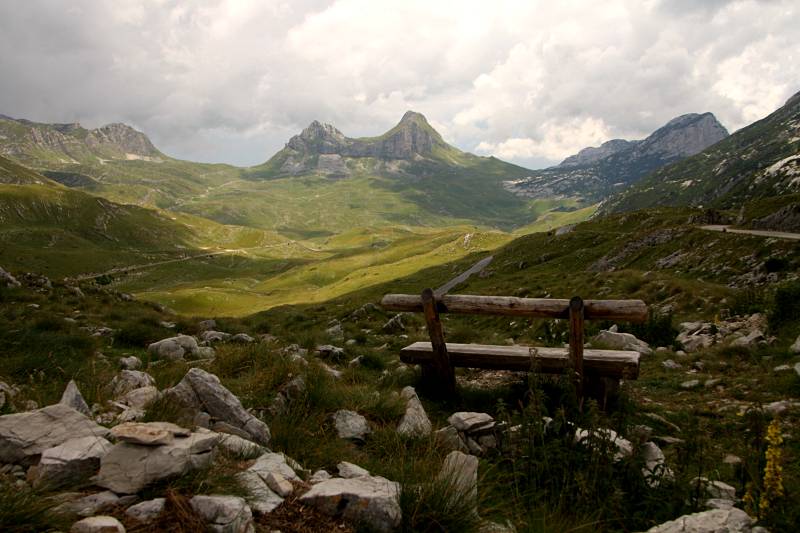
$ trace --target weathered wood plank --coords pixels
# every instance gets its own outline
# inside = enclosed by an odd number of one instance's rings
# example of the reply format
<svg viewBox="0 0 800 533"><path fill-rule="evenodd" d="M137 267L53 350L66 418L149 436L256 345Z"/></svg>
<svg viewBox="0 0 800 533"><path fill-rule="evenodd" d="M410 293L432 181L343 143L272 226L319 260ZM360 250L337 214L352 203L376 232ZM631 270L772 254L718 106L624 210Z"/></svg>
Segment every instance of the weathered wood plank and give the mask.
<svg viewBox="0 0 800 533"><path fill-rule="evenodd" d="M507 346L447 343L447 349L450 366L459 367L529 371L533 368L545 373L560 373L568 366L569 353L567 348L537 347L534 355L529 347L522 346ZM639 372L639 353L631 351L584 349L584 371L586 376L600 376L621 379L637 379ZM399 357L406 364L427 364L433 358L431 344L427 342L417 342L402 349Z"/></svg>
<svg viewBox="0 0 800 533"><path fill-rule="evenodd" d="M513 316L522 316L538 318L569 318L569 301L564 299L542 299L499 296L455 295L443 295L437 302L437 312L442 313L475 314ZM584 319L589 320L623 320L633 322L644 322L647 318L647 306L642 300L584 300ZM414 312L423 312L421 296L400 294L386 294L380 304L387 310Z"/></svg>
<svg viewBox="0 0 800 533"><path fill-rule="evenodd" d="M441 323L436 307L436 301L432 289L426 288L421 295L421 299L428 332L431 340L431 359L427 364L423 364L423 384L429 393L446 397L455 395L455 377L454 370L449 361L447 348Z"/></svg>
<svg viewBox="0 0 800 533"><path fill-rule="evenodd" d="M569 301L569 350L571 362L575 375L575 382L578 405L582 406L584 373L583 365L584 347L584 302L580 297L576 296Z"/></svg>

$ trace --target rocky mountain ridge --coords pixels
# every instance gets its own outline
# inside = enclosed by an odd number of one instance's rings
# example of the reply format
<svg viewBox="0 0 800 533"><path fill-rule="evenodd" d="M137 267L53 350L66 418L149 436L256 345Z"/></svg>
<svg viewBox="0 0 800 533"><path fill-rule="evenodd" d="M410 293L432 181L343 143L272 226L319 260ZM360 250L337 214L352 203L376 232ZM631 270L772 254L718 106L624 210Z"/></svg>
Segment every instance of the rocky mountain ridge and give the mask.
<svg viewBox="0 0 800 533"><path fill-rule="evenodd" d="M617 139L605 142L599 147L585 148L578 153L565 159L561 164L539 171L524 179L506 182L507 189L521 196L534 197L581 197L590 201L595 201L632 184L654 170L697 153L728 136L727 130L720 124L712 113L692 114L676 117L644 139L632 141Z"/></svg>
<svg viewBox="0 0 800 533"><path fill-rule="evenodd" d="M348 158L375 158L390 167L395 163L422 160L435 157L435 151L462 153L456 149L448 145L422 114L408 110L397 125L382 135L375 137L349 138L332 125L314 121L299 134L292 137L283 149L270 159L264 166L271 167L276 175L297 175L313 172L339 177L350 174L346 163Z"/></svg>
<svg viewBox="0 0 800 533"><path fill-rule="evenodd" d="M749 200L768 197L775 197L800 192L800 92L787 100L783 106L765 118L736 132L728 138L685 160L658 170L632 188L610 199L601 210L606 213L625 211L656 206L674 206L683 205L713 207L735 207Z"/></svg>
<svg viewBox="0 0 800 533"><path fill-rule="evenodd" d="M39 123L23 119L16 119L0 114L0 155L4 155L35 166L44 159L62 163L92 163L115 159L134 160L161 161L166 157L157 149L145 134L125 124L115 123L92 129L86 129L78 123L52 124Z"/></svg>

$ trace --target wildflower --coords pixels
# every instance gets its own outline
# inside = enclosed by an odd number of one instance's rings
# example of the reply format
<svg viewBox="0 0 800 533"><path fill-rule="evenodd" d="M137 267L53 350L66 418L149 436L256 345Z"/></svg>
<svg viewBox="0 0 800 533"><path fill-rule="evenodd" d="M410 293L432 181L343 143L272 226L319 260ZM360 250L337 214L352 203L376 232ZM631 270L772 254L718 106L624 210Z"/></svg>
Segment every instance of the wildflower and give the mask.
<svg viewBox="0 0 800 533"><path fill-rule="evenodd" d="M766 439L768 445L766 453L766 464L764 472L763 487L759 504L759 514L761 518L765 518L768 514L770 507L779 499L784 496L781 461L782 456L781 445L783 441L781 434L780 423L778 418L774 418L768 427Z"/></svg>

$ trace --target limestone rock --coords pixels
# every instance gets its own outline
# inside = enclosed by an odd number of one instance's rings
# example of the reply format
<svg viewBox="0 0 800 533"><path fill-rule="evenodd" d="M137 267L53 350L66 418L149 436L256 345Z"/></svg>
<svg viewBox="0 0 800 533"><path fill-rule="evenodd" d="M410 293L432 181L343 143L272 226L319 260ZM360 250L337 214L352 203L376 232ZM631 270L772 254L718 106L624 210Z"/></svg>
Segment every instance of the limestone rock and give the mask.
<svg viewBox="0 0 800 533"><path fill-rule="evenodd" d="M213 319L208 319L202 321L198 323L198 329L201 331L214 330L217 326L217 322Z"/></svg>
<svg viewBox="0 0 800 533"><path fill-rule="evenodd" d="M448 418L448 422L459 431L468 432L466 433L492 425L494 420L491 416L485 413L467 412L456 412Z"/></svg>
<svg viewBox="0 0 800 533"><path fill-rule="evenodd" d="M81 394L74 380L70 380L65 389L59 402L59 403L70 407L87 416L91 416L91 411L85 400Z"/></svg>
<svg viewBox="0 0 800 533"><path fill-rule="evenodd" d="M125 533L125 528L116 518L109 516L93 516L81 520L75 523L70 529L70 533Z"/></svg>
<svg viewBox="0 0 800 533"><path fill-rule="evenodd" d="M229 333L218 331L212 330L208 330L202 332L199 337L201 341L210 344L227 341L233 336Z"/></svg>
<svg viewBox="0 0 800 533"><path fill-rule="evenodd" d="M165 498L156 498L154 499L145 501L134 505L125 510L125 514L129 517L134 519L142 523L148 523L156 519L164 510L166 501Z"/></svg>
<svg viewBox="0 0 800 533"><path fill-rule="evenodd" d="M429 435L432 429L431 423L413 387L407 386L401 392L401 397L406 400L406 410L397 428L398 433L413 437L423 437Z"/></svg>
<svg viewBox="0 0 800 533"><path fill-rule="evenodd" d="M316 470L313 474L309 479L309 483L314 484L319 483L326 480L331 479L331 475L325 470Z"/></svg>
<svg viewBox="0 0 800 533"><path fill-rule="evenodd" d="M167 338L149 345L147 349L149 353L169 361L174 361L183 359L187 355L196 356L199 347L195 338L187 335L177 335L179 336Z"/></svg>
<svg viewBox="0 0 800 533"><path fill-rule="evenodd" d="M690 483L693 487L700 486L707 494L709 498L723 499L735 502L736 500L736 491L735 487L721 481L716 480L712 481L704 477L696 477Z"/></svg>
<svg viewBox="0 0 800 533"><path fill-rule="evenodd" d="M385 333L392 334L401 333L406 330L405 326L403 323L403 313L399 313L393 317L383 325L381 329Z"/></svg>
<svg viewBox="0 0 800 533"><path fill-rule="evenodd" d="M781 415L791 409L795 409L800 408L800 401L794 400L779 400L765 405L764 410L768 413L773 416Z"/></svg>
<svg viewBox="0 0 800 533"><path fill-rule="evenodd" d="M288 480L278 473L270 472L265 481L268 487L275 493L284 499L293 493L294 487Z"/></svg>
<svg viewBox="0 0 800 533"><path fill-rule="evenodd" d="M616 433L613 429L601 428L594 432L583 429L577 429L575 435L575 442L581 442L595 438L600 438L608 441L616 447L614 459L616 461L621 460L622 458L631 456L633 452L633 446L631 442Z"/></svg>
<svg viewBox="0 0 800 533"><path fill-rule="evenodd" d="M75 515L85 517L92 516L116 506L125 505L135 502L135 496L124 496L121 498L111 491L102 491L104 492L95 493L84 496L77 492L78 498L74 498L54 508L56 512L69 515ZM71 495L68 492L67 496Z"/></svg>
<svg viewBox="0 0 800 533"><path fill-rule="evenodd" d="M21 284L16 278L6 271L0 266L0 284L8 288L16 288L21 286Z"/></svg>
<svg viewBox="0 0 800 533"><path fill-rule="evenodd" d="M266 452L265 448L249 440L236 435L226 434L221 434L218 447L233 456L249 458L249 457L260 456Z"/></svg>
<svg viewBox="0 0 800 533"><path fill-rule="evenodd" d="M339 476L346 479L366 476L370 475L369 471L359 466L348 462L344 461L337 464Z"/></svg>
<svg viewBox="0 0 800 533"><path fill-rule="evenodd" d="M437 477L438 481L445 485L447 494L456 501L468 501L471 508L477 513L478 467L479 462L477 457L457 451L452 451L446 456L442 467Z"/></svg>
<svg viewBox="0 0 800 533"><path fill-rule="evenodd" d="M606 346L611 349L636 351L643 355L650 355L654 352L647 343L637 338L633 334L614 332L607 330L602 330L592 340L593 344L598 344Z"/></svg>
<svg viewBox="0 0 800 533"><path fill-rule="evenodd" d="M120 398L131 391L139 388L156 385L154 378L145 372L134 370L122 370L119 374L114 377L111 382L111 386L112 392L115 398Z"/></svg>
<svg viewBox="0 0 800 533"><path fill-rule="evenodd" d="M233 496L199 495L191 498L189 502L193 510L205 520L209 530L218 533L248 533L255 532L251 510L243 498Z"/></svg>
<svg viewBox="0 0 800 533"><path fill-rule="evenodd" d="M262 514L270 513L283 503L283 498L273 492L262 478L254 471L247 470L236 474L236 478L240 484L247 492L246 500L253 511Z"/></svg>
<svg viewBox="0 0 800 533"><path fill-rule="evenodd" d="M737 508L717 509L686 515L651 528L646 533L748 533L752 532L753 521L745 512Z"/></svg>
<svg viewBox="0 0 800 533"><path fill-rule="evenodd" d="M791 354L800 354L800 336L798 336L794 343L790 346L789 350Z"/></svg>
<svg viewBox="0 0 800 533"><path fill-rule="evenodd" d="M279 453L268 452L257 459L256 462L247 470L256 473L265 481L270 473L277 473L289 480L301 480L295 472L293 468L288 464L287 459L283 454Z"/></svg>
<svg viewBox="0 0 800 533"><path fill-rule="evenodd" d="M147 386L132 390L119 399L119 401L129 406L143 411L159 398L160 395L158 389L154 386Z"/></svg>
<svg viewBox="0 0 800 533"><path fill-rule="evenodd" d="M0 463L19 463L32 464L44 450L58 446L71 439L92 436L105 438L109 435L109 431L74 409L61 404L55 404L44 408L23 413L0 416Z"/></svg>
<svg viewBox="0 0 800 533"><path fill-rule="evenodd" d="M700 380L696 379L692 379L694 380L689 380L685 381L680 384L680 387L684 389L692 389L696 388L700 386Z"/></svg>
<svg viewBox="0 0 800 533"><path fill-rule="evenodd" d="M176 434L183 437L188 436L189 431L172 424L164 422L138 423L129 422L118 425L112 428L111 433L118 441L147 446L158 446L172 443Z"/></svg>
<svg viewBox="0 0 800 533"><path fill-rule="evenodd" d="M266 446L270 439L270 431L268 426L245 409L237 397L222 385L218 377L199 368L192 368L175 387L165 390L163 394L172 398L177 402L188 408L206 412L216 419L227 423L242 430L249 435L250 440Z"/></svg>
<svg viewBox="0 0 800 533"><path fill-rule="evenodd" d="M339 410L333 416L333 422L339 438L354 440L364 440L365 436L372 431L365 417L353 411L345 410Z"/></svg>
<svg viewBox="0 0 800 533"><path fill-rule="evenodd" d="M254 343L255 339L249 335L245 333L239 333L232 336L230 340L235 343L247 344Z"/></svg>
<svg viewBox="0 0 800 533"><path fill-rule="evenodd" d="M469 451L467 447L456 428L452 426L448 426L435 432L435 436L438 443L448 449L455 450L465 452Z"/></svg>
<svg viewBox="0 0 800 533"><path fill-rule="evenodd" d="M764 340L764 334L759 330L753 330L747 334L739 337L733 340L730 344L731 347L750 348L754 347L760 342Z"/></svg>
<svg viewBox="0 0 800 533"><path fill-rule="evenodd" d="M662 362L662 367L669 370L677 370L682 368L682 366L678 363L671 359L666 360Z"/></svg>
<svg viewBox="0 0 800 533"><path fill-rule="evenodd" d="M133 356L123 357L119 359L119 363L121 368L127 370L138 370L142 365L142 361L138 357L131 355Z"/></svg>
<svg viewBox="0 0 800 533"><path fill-rule="evenodd" d="M400 484L377 476L363 476L358 478L345 479L335 478L317 483L306 493L299 498L300 502L310 505L331 516L340 516L349 521L364 524L373 530L380 532L391 532L400 526L402 514L399 502Z"/></svg>
<svg viewBox="0 0 800 533"><path fill-rule="evenodd" d="M221 437L210 431L209 433L191 433L188 437L176 438L169 444L158 446L148 446L123 442L116 445L102 458L100 471L97 477L97 485L121 494L133 494L150 484L158 480L184 474L192 470L206 466L213 460L213 452Z"/></svg>
<svg viewBox="0 0 800 533"><path fill-rule="evenodd" d="M67 485L73 485L81 483L96 473L100 466L101 458L110 451L112 444L104 438L95 436L88 436L69 440L57 446L48 449L43 452L39 463L35 470L36 474L34 485L38 487L45 487L52 490Z"/></svg>

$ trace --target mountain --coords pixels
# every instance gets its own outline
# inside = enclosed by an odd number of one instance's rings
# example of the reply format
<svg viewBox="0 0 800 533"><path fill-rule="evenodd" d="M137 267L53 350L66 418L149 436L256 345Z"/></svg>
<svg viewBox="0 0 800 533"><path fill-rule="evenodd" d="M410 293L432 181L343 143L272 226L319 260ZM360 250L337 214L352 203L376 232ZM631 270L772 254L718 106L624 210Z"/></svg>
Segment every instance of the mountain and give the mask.
<svg viewBox="0 0 800 533"><path fill-rule="evenodd" d="M601 210L606 213L632 210L655 206L678 206L682 205L729 208L757 199L781 196L800 192L800 92L793 96L780 108L765 118L738 131L729 137L694 156L656 171L629 190L609 199Z"/></svg>
<svg viewBox="0 0 800 533"><path fill-rule="evenodd" d="M379 137L349 138L332 125L314 121L299 134L292 137L281 150L263 165L254 169L253 177L268 178L315 173L331 177L345 177L352 174L348 160L370 158L380 161L389 173L403 170L402 162L421 161L441 161L458 166L467 166L482 158L465 153L447 144L422 114L408 110L396 126Z"/></svg>
<svg viewBox="0 0 800 533"><path fill-rule="evenodd" d="M124 124L116 123L89 130L77 123L65 124L46 124L0 115L0 155L10 156L23 162L36 164L44 160L50 160L68 163L90 163L116 159L129 160L145 160L158 161L167 158L156 149L146 135Z"/></svg>
<svg viewBox="0 0 800 533"><path fill-rule="evenodd" d="M631 141L620 139L611 140L598 147L585 148L578 153L567 158L559 165L535 172L524 179L506 182L507 189L518 195L537 198L557 197L577 197L590 201L597 201L636 182L654 170L697 153L728 136L728 132L711 113L683 115L673 119L644 139Z"/></svg>

